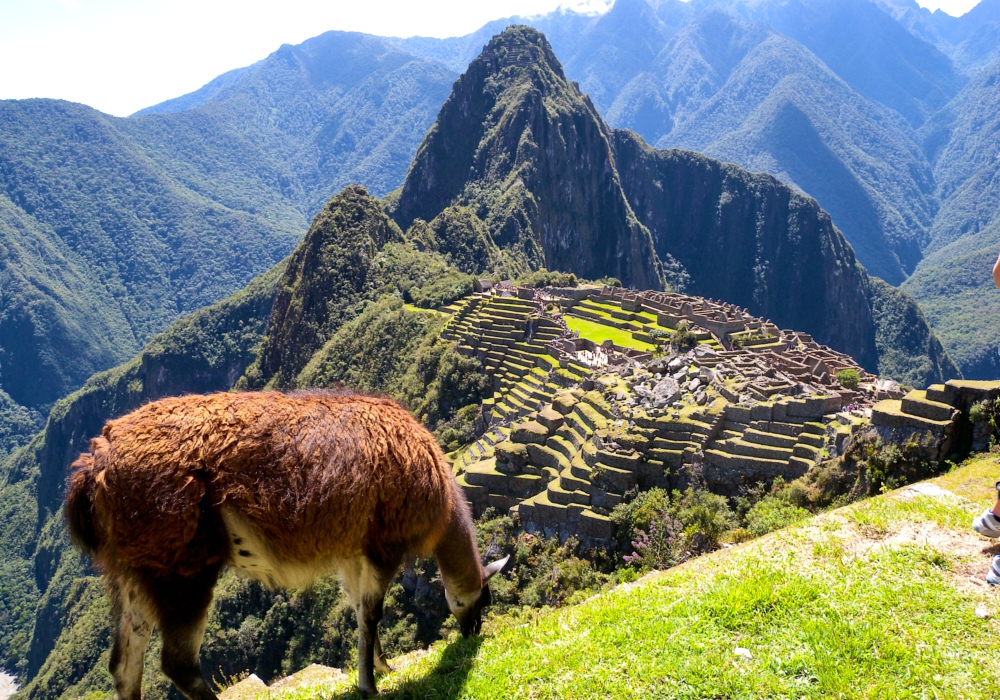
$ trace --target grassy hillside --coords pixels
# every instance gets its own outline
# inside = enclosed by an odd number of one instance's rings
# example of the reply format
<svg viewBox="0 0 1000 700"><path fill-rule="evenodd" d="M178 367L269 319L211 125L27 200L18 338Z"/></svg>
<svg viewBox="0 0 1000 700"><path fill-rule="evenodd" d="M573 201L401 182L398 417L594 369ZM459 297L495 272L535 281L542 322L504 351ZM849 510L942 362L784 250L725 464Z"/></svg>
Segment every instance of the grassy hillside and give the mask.
<svg viewBox="0 0 1000 700"><path fill-rule="evenodd" d="M388 698L482 698L781 697L814 698L990 697L1000 665L995 650L1000 602L983 579L996 545L972 532L969 523L991 501L997 466L989 455L970 462L940 478L833 511L752 542L716 552L565 609L494 618L483 639L454 639L397 660L398 670L381 679L380 690ZM223 694L223 699L262 697L295 700L354 697L350 674L319 689L288 687L261 694L246 685Z"/></svg>

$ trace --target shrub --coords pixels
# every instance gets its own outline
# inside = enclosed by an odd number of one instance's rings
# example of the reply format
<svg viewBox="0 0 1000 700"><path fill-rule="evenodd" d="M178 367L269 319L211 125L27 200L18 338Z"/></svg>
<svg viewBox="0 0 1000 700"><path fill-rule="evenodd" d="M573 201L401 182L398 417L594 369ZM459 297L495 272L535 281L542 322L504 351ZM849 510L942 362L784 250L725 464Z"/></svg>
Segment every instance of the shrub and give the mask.
<svg viewBox="0 0 1000 700"><path fill-rule="evenodd" d="M664 569L674 566L681 561L682 524L664 512L648 525L648 530L636 529L635 539L631 541L632 552L623 556L623 561L639 570Z"/></svg>
<svg viewBox="0 0 1000 700"><path fill-rule="evenodd" d="M707 550L716 548L724 535L735 525L735 517L726 499L722 496L703 490L688 488L677 504L677 517L684 526L686 534L691 542L692 548L696 550Z"/></svg>
<svg viewBox="0 0 1000 700"><path fill-rule="evenodd" d="M680 351L685 351L694 347L697 343L697 338L694 332L690 331L689 326L686 321L682 321L674 334L671 343Z"/></svg>
<svg viewBox="0 0 1000 700"><path fill-rule="evenodd" d="M578 286L578 280L575 274L544 270L536 270L524 277L519 278L516 282L519 285L536 288L547 287L574 287Z"/></svg>
<svg viewBox="0 0 1000 700"><path fill-rule="evenodd" d="M808 510L794 505L783 497L770 495L764 498L751 507L746 516L746 529L752 537L758 537L800 521L810 515Z"/></svg>
<svg viewBox="0 0 1000 700"><path fill-rule="evenodd" d="M836 372L836 378L844 388L854 390L859 386L861 378L859 373L856 369L850 368L846 368Z"/></svg>

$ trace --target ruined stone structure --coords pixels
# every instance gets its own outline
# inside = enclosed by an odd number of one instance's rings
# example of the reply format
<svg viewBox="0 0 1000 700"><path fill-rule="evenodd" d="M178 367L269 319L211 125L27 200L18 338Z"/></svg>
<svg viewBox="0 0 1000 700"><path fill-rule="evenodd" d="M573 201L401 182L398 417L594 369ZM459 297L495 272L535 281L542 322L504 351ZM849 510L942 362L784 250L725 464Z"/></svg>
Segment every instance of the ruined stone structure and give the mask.
<svg viewBox="0 0 1000 700"><path fill-rule="evenodd" d="M992 430L986 422L974 426L968 419L972 406L983 401L992 401L1000 397L1000 381L985 381L950 380L945 384L932 385L926 390L913 390L900 399L884 399L873 406L871 413L871 425L886 444L917 445L922 457L932 461L940 461L952 456L985 449Z"/></svg>
<svg viewBox="0 0 1000 700"><path fill-rule="evenodd" d="M637 490L654 487L681 488L698 481L721 493L736 494L742 486L799 478L822 460L838 456L851 434L868 427L872 398L897 395L847 356L818 344L807 334L784 330L733 305L702 298L658 292L633 292L619 288L528 289L501 286L470 296L445 309L453 315L441 335L458 343L461 353L479 358L494 382L495 394L483 402L479 426L482 437L463 453L452 455L458 480L477 514L489 508L517 515L525 530L579 539L595 546L609 546L614 534L610 511ZM887 415L916 417L922 428L937 430L935 448L942 448L955 420L953 401L938 402L938 392L953 391L947 387L880 403L874 412L876 426ZM857 391L841 387L835 374L846 367L856 370L862 379ZM692 347L675 347L682 340Z"/></svg>

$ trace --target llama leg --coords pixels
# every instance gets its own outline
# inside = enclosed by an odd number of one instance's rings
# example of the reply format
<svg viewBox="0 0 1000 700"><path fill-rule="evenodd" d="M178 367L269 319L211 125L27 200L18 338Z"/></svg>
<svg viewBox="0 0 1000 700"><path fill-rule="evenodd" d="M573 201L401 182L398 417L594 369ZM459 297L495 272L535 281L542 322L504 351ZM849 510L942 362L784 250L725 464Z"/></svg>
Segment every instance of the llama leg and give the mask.
<svg viewBox="0 0 1000 700"><path fill-rule="evenodd" d="M162 669L181 693L191 700L216 700L216 696L207 683L202 673L199 660L199 654L215 583L220 567L211 567L192 577L172 576L157 580L155 586L155 598L163 645L161 659Z"/></svg>
<svg viewBox="0 0 1000 700"><path fill-rule="evenodd" d="M378 625L382 618L385 593L398 566L378 566L366 557L359 557L341 565L340 569L343 586L355 608L358 622L358 687L363 694L370 695L378 694L374 674L376 667L380 670L390 670L382 654L381 645L378 635Z"/></svg>
<svg viewBox="0 0 1000 700"><path fill-rule="evenodd" d="M141 686L145 653L152 629L150 617L143 611L143 606L138 592L135 587L120 581L116 581L108 583L108 592L111 604L111 620L112 646L109 663L109 669L114 679L116 695L119 700L141 700Z"/></svg>
<svg viewBox="0 0 1000 700"><path fill-rule="evenodd" d="M374 665L375 671L382 674L391 672L393 669L388 663L386 656L383 652L377 626L375 632Z"/></svg>

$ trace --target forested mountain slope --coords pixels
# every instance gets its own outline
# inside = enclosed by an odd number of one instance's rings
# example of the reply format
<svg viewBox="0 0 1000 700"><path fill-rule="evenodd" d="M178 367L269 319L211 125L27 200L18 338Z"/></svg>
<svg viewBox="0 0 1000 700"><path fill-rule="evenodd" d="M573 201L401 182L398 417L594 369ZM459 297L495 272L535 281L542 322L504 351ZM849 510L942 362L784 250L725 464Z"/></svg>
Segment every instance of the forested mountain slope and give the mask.
<svg viewBox="0 0 1000 700"><path fill-rule="evenodd" d="M899 113L917 128L953 97L963 84L963 77L940 50L911 34L869 0L693 0L704 6L725 7L736 16L766 23L779 32L805 46L846 82L862 95Z"/></svg>
<svg viewBox="0 0 1000 700"><path fill-rule="evenodd" d="M895 19L915 36L934 45L953 59L957 67L970 74L974 74L993 61L1000 58L1000 2L996 0L982 0L962 16L955 17L940 10L931 11L922 7L914 0L871 0L880 8Z"/></svg>
<svg viewBox="0 0 1000 700"><path fill-rule="evenodd" d="M952 354L970 377L983 378L1000 375L1000 331L994 321L1000 314L1000 298L988 273L1000 250L1000 60L982 71L942 113L927 136L941 142L935 164L935 173L942 201L941 211L935 221L927 256L904 285L919 301Z"/></svg>
<svg viewBox="0 0 1000 700"><path fill-rule="evenodd" d="M618 0L607 13L591 18L562 10L540 17L499 20L466 37L441 40L417 39L394 40L400 47L459 66L505 23L525 23L546 33L571 80L575 80L613 127L633 129L656 147L680 147L701 151L752 170L769 172L819 200L870 271L898 285L915 267L937 206L929 164L913 130L957 93L964 79L939 50L919 40L865 0L853 0L845 5L816 0L805 3L695 1ZM837 36L864 37L860 44L842 45ZM766 22L784 27L777 31ZM790 134L795 146L785 143Z"/></svg>
<svg viewBox="0 0 1000 700"><path fill-rule="evenodd" d="M715 12L701 17L683 30L667 45L665 63L689 66L671 87L675 94L688 85L718 76L717 90L702 101L687 105L680 121L654 145L689 148L754 171L767 172L813 196L829 212L869 271L897 284L917 266L936 209L931 169L910 127L896 113L861 97L803 46L757 25L742 24ZM698 55L718 66L724 59L715 43L720 35L743 47L728 73L721 75L711 71L695 76L686 56Z"/></svg>
<svg viewBox="0 0 1000 700"><path fill-rule="evenodd" d="M364 181L380 195L399 185L420 139L455 78L442 64L414 58L375 37L332 31L298 46L285 46L258 64L224 75L195 94L126 119L110 117L82 105L50 100L0 101L0 275L3 304L0 314L0 388L21 406L46 410L55 400L80 386L89 375L126 359L177 316L213 302L234 291L287 255L324 201L349 182Z"/></svg>

